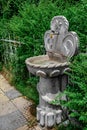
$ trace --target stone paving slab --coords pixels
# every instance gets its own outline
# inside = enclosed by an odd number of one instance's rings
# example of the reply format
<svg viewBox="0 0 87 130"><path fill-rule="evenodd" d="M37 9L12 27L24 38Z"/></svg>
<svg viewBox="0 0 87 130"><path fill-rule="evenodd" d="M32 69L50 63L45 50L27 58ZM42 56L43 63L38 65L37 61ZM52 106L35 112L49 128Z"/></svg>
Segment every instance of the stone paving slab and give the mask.
<svg viewBox="0 0 87 130"><path fill-rule="evenodd" d="M37 126L34 128L37 130L41 130L41 127Z"/></svg>
<svg viewBox="0 0 87 130"><path fill-rule="evenodd" d="M34 127L30 128L26 125L15 130L43 130L42 128L37 125L37 126L34 126ZM44 130L46 130L45 128ZM48 130L48 129L47 129Z"/></svg>
<svg viewBox="0 0 87 130"><path fill-rule="evenodd" d="M23 97L18 97L20 98L17 98L13 100L12 101L15 106L21 111L25 118L29 120L30 116L31 116L29 112L29 109L32 104L33 103L27 100Z"/></svg>
<svg viewBox="0 0 87 130"><path fill-rule="evenodd" d="M0 87L3 92L6 92L14 88L8 84L8 81L7 83L5 79L2 83L0 80Z"/></svg>
<svg viewBox="0 0 87 130"><path fill-rule="evenodd" d="M0 116L0 130L15 130L20 127L25 125L26 123L27 125L27 122L25 118L23 116L19 111L14 111L16 112L13 112L4 116Z"/></svg>
<svg viewBox="0 0 87 130"><path fill-rule="evenodd" d="M17 110L17 109L10 101L7 101L0 103L0 116L2 116L13 112Z"/></svg>
<svg viewBox="0 0 87 130"><path fill-rule="evenodd" d="M22 96L22 94L16 90L14 89L12 89L10 90L5 93L7 97L11 100L16 98Z"/></svg>
<svg viewBox="0 0 87 130"><path fill-rule="evenodd" d="M22 96L23 95L19 93L14 87L10 85L6 79L0 74L0 130L43 130L37 125L33 127L31 126L33 128L29 128L31 124L29 121L31 120L31 115L29 111L30 107L32 104L32 102L27 100L27 99Z"/></svg>
<svg viewBox="0 0 87 130"><path fill-rule="evenodd" d="M2 91L2 94L0 91L0 104L5 102L10 100L9 99L9 98L4 95Z"/></svg>
<svg viewBox="0 0 87 130"><path fill-rule="evenodd" d="M23 126L15 130L29 130L28 126L26 125L24 126Z"/></svg>

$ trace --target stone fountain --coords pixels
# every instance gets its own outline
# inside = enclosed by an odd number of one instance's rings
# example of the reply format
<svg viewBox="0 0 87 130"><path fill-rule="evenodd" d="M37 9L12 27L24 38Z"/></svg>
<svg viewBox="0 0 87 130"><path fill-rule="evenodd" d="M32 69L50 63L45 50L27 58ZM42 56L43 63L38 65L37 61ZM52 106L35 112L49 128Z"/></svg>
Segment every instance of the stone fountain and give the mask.
<svg viewBox="0 0 87 130"><path fill-rule="evenodd" d="M40 77L40 80L38 84L37 85L37 89L39 93L39 104L37 107L37 120L40 124L42 126L48 127L52 127L53 125L61 123L63 119L63 110L61 106L59 105L54 105L51 103L55 98L58 94L64 91L67 85L68 81L68 76L64 73L68 71L69 71L69 64L70 64L69 60L72 56L76 54L78 49L78 37L76 33L74 32L68 32L69 23L65 17L63 16L56 16L52 18L52 19L50 27L51 29L47 31L46 32L44 36L45 49L46 49L47 54L45 55L36 56L26 59L26 64L28 69L31 73Z"/></svg>

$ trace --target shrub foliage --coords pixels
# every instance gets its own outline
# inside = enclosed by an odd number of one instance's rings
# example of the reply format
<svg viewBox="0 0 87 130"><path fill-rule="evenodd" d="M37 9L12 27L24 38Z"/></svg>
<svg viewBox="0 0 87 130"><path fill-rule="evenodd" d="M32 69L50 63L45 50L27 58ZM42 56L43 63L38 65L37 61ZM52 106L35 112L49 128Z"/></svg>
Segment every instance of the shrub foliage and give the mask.
<svg viewBox="0 0 87 130"><path fill-rule="evenodd" d="M9 21L6 21L6 22L3 29L2 34L6 39L8 35L6 34L10 34L12 39L19 40L23 43L20 48L19 47L17 53L18 57L18 58L16 62L13 61L13 67L15 79L18 81L19 80L21 81L25 79L25 82L27 77L26 73L26 69L25 60L26 58L31 56L43 54L45 53L43 37L46 30L49 30L50 26L50 22L53 16L59 15L63 15L69 20L70 26L70 30L73 30L77 32L79 36L80 40L80 50L81 52L85 52L86 50L86 45L87 37L86 35L87 31L87 27L86 20L85 20L87 16L86 14L87 10L87 4L86 4L83 2L79 3L79 4L77 3L75 7L72 3L72 8L70 4L70 1L66 4L64 9L64 2L60 2L60 4L58 0L53 3L48 1L42 2L44 1L40 1L38 4L38 6L35 4L30 4L30 2L25 2L18 12L19 12L17 16L14 15ZM57 4L57 3L60 5L59 7ZM23 76L25 76L26 74L26 77Z"/></svg>
<svg viewBox="0 0 87 130"><path fill-rule="evenodd" d="M86 130L87 126L87 54L81 54L77 56L74 60L71 66L72 73L69 74L70 79L70 83L66 91L66 95L68 96L69 100L66 104L67 108L68 106L69 111L71 111L71 117L75 117L81 124L82 126L82 130Z"/></svg>

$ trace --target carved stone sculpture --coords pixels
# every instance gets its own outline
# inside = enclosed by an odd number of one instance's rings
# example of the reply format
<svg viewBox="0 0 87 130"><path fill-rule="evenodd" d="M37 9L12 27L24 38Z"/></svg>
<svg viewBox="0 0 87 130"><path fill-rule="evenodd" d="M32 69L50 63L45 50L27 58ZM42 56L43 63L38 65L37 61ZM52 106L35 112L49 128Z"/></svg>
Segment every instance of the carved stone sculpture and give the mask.
<svg viewBox="0 0 87 130"><path fill-rule="evenodd" d="M37 119L39 122L41 126L51 127L55 124L58 124L62 122L63 118L63 112L62 107L58 104L59 105L54 105L50 103L52 102L59 93L64 91L66 88L68 81L68 76L64 73L67 71L69 71L69 60L72 56L76 54L78 49L78 37L76 33L74 32L68 32L69 23L68 23L67 19L63 16L54 16L51 22L51 29L45 33L44 38L45 48L47 53L46 55L38 56L33 57L26 59L26 64L28 69L31 73L35 75L40 76L40 80L37 86L37 89L39 93L39 104L37 108Z"/></svg>

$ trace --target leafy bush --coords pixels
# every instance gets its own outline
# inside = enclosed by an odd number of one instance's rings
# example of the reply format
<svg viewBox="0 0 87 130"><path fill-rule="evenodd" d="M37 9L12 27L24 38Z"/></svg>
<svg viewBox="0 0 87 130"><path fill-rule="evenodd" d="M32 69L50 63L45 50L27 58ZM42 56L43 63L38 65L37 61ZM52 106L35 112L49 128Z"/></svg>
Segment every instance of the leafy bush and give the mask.
<svg viewBox="0 0 87 130"><path fill-rule="evenodd" d="M17 15L18 13L19 8L27 1L29 0L22 1L24 0L14 0L16 1L12 0L3 0L5 1L1 0L0 3L0 17L3 18L10 19L13 15ZM36 1L34 0L31 2L30 0L30 3L36 3L37 0Z"/></svg>
<svg viewBox="0 0 87 130"><path fill-rule="evenodd" d="M18 80L24 80L24 78L26 82L27 76L25 77L27 71L26 70L25 60L27 57L31 57L31 56L43 54L45 52L44 45L43 37L46 30L49 30L50 26L50 22L53 16L58 15L63 15L69 20L70 24L70 30L73 30L77 32L80 38L80 50L83 52L85 52L86 48L86 44L87 38L86 34L87 26L85 19L86 19L86 13L87 9L86 7L87 5L83 3L82 5L78 4L77 3L77 7L73 5L72 7L68 7L63 10L63 7L56 7L58 6L54 3L47 1L43 2L40 2L37 7L35 4L31 4L27 2L23 5L19 11L19 16L14 16L10 21L10 23L8 23L8 27L7 27L10 34L14 34L16 40L19 40L25 44L20 45L22 46L18 49L18 60L14 63L18 65L14 65L13 64L15 75L17 75L19 76L15 79ZM84 20L84 24L83 22ZM14 67L16 66L16 68ZM50 4L47 4L48 3Z"/></svg>
<svg viewBox="0 0 87 130"><path fill-rule="evenodd" d="M78 123L79 121L82 128L80 129L83 130L87 130L87 54L78 54L80 55L76 56L73 62L70 67L71 68L71 72L69 74L68 72L69 78L69 82L70 80L68 87L67 85L67 89L65 91L66 96L68 97L68 101L60 101L61 105L63 105L68 108L69 114L70 112L70 116L72 119L72 117L76 119ZM59 103L58 102L58 101L59 95L56 100L52 102L55 104ZM71 128L70 130L72 130ZM61 95L62 97L62 94Z"/></svg>
<svg viewBox="0 0 87 130"><path fill-rule="evenodd" d="M16 41L19 37L20 39L20 40L23 44L18 48L17 52L18 58L16 62L13 62L13 67L16 83L18 80L22 81L26 81L27 78L28 80L28 74L25 63L25 59L32 56L37 55L43 54L45 52L44 45L43 37L46 30L49 29L50 20L51 20L54 15L54 12L56 16L57 11L58 13L57 8L54 4L50 3L47 8L44 4L40 4L38 7L35 5L31 5L26 3L19 11L19 17L15 16L11 19L10 24L8 24L9 32L14 33ZM51 13L52 15L49 14Z"/></svg>
<svg viewBox="0 0 87 130"><path fill-rule="evenodd" d="M83 129L81 130L87 130L87 54L81 54L77 56L73 62L73 64L71 66L72 73L69 74L70 80L71 81L66 91L66 95L68 96L69 100L66 104L66 105L69 110L70 112L71 110L71 117L75 117L82 125Z"/></svg>
<svg viewBox="0 0 87 130"><path fill-rule="evenodd" d="M74 57L74 59L71 65L70 64L71 72L68 73L69 77L69 86L68 84L66 91L62 93L56 97L56 99L51 103L55 104L59 104L57 103L60 102L61 105L65 107L67 107L67 109L69 113L69 115L68 115L72 120L72 117L75 121L71 123L73 124L71 125L69 124L66 129L67 130L68 130L68 127L71 130L73 130L73 127L75 127L76 130L77 128L79 123L80 124L79 129L83 130L87 130L87 54L82 53L82 54L77 55L79 56ZM61 98L63 95L63 94L67 96L68 100L67 101L63 100L61 100L59 101L59 97L61 99ZM65 126L61 126L59 130L62 130L64 127ZM77 124L75 124L75 122L76 121L78 123L78 124ZM76 126L72 126L74 125Z"/></svg>
<svg viewBox="0 0 87 130"><path fill-rule="evenodd" d="M78 126L72 125L74 124L69 123L69 124L65 126L65 125L56 126L56 130L80 130L82 129Z"/></svg>

